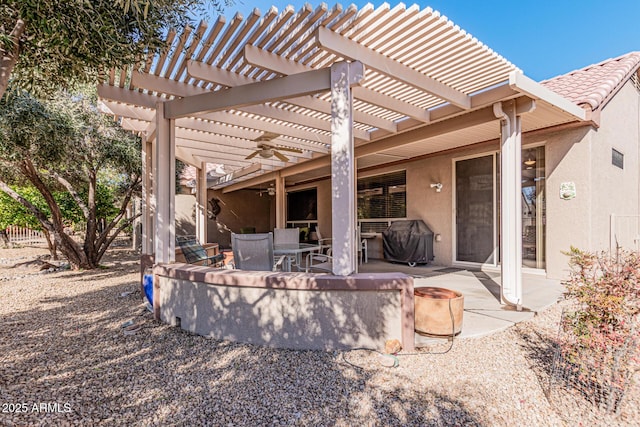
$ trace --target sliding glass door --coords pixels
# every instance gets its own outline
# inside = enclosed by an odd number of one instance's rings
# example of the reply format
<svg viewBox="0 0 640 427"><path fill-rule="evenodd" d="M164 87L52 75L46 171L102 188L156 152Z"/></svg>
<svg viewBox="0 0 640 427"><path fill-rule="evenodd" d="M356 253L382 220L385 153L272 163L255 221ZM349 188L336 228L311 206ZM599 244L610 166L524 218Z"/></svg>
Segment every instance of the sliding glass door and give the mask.
<svg viewBox="0 0 640 427"><path fill-rule="evenodd" d="M499 155L497 153L479 157L455 160L455 230L456 237L455 260L459 262L467 262L483 264L496 264L500 262L499 253L499 225L500 204L498 187L500 182ZM545 183L545 146L523 149L522 156L523 161L522 168L522 247L523 267L544 269L546 264L545 243L546 234Z"/></svg>
<svg viewBox="0 0 640 427"><path fill-rule="evenodd" d="M545 245L546 216L545 201L545 155L544 146L523 150L522 157L523 161L522 170L522 241L523 267L542 269L546 266Z"/></svg>
<svg viewBox="0 0 640 427"><path fill-rule="evenodd" d="M455 192L456 214L455 218L456 234L456 261L490 264L495 264L496 233L495 228L496 219L495 202L495 155L486 156L455 161Z"/></svg>

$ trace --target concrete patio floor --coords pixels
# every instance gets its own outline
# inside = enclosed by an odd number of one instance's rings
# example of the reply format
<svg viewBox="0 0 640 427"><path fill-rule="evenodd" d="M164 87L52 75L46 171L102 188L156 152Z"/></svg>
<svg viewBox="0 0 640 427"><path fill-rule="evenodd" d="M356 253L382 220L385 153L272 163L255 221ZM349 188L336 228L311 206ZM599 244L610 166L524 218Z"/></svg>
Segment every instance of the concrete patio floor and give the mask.
<svg viewBox="0 0 640 427"><path fill-rule="evenodd" d="M543 275L523 273L523 311L517 311L500 303L500 271L485 271L463 268L423 265L411 267L405 264L387 262L383 260L370 259L368 263L360 264L359 273L400 271L414 278L414 288L425 286L440 287L462 292L464 299L464 313L461 333L456 338L478 337L494 333L531 318L538 312L556 303L564 291L560 281L548 279ZM415 341L418 347L427 345L435 339L417 333Z"/></svg>

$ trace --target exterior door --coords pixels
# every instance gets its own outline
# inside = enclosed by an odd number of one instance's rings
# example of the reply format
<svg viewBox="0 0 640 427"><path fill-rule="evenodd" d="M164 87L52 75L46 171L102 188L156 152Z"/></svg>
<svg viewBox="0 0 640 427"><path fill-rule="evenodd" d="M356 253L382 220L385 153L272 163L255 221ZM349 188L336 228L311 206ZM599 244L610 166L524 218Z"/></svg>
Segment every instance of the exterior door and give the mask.
<svg viewBox="0 0 640 427"><path fill-rule="evenodd" d="M495 155L486 156L456 161L455 165L456 215L455 219L456 229L456 261L486 264L495 264L496 246L495 217L496 213L495 192Z"/></svg>

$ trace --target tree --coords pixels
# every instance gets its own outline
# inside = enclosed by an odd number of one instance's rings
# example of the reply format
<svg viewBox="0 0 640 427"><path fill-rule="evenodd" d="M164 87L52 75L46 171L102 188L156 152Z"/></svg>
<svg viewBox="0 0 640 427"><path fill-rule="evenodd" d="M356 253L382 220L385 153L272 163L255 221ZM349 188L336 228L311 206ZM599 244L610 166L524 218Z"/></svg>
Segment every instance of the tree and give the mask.
<svg viewBox="0 0 640 427"><path fill-rule="evenodd" d="M90 269L97 267L106 250L119 232L129 226L133 218L125 219L127 205L140 183L140 139L124 130L110 118L100 113L96 105L96 95L86 90L72 94L64 92L59 93L55 101L43 102L22 91L7 93L0 104L0 190L26 208L36 219L44 231L51 235L53 242L74 268ZM10 187L12 183L27 183L38 191L47 206L45 210ZM65 220L79 218L86 222L84 241L79 242L65 232ZM107 225L99 228L100 218L106 218ZM118 206L112 205L117 197Z"/></svg>
<svg viewBox="0 0 640 427"><path fill-rule="evenodd" d="M4 193L0 191L0 236L7 247L10 243L6 231L7 227L12 226L24 227L36 230L41 230L40 223L26 210L27 209ZM14 187L12 189L41 209L46 209L46 204L42 198L33 187L22 188ZM55 254L54 250L51 254Z"/></svg>
<svg viewBox="0 0 640 427"><path fill-rule="evenodd" d="M36 95L66 87L69 81L95 82L98 75L106 69L134 64L147 54L156 52L164 46L163 38L167 28L181 29L195 13L206 13L209 8L221 10L217 1L195 0L5 0L0 5L0 97L6 91L10 77L16 87L23 88Z"/></svg>

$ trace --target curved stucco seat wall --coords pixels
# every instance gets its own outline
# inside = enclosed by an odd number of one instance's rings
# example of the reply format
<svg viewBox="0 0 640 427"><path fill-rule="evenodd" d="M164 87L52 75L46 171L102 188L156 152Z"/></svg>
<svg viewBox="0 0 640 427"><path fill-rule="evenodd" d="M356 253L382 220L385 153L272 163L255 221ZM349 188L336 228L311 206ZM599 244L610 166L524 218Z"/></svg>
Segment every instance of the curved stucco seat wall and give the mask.
<svg viewBox="0 0 640 427"><path fill-rule="evenodd" d="M217 339L292 349L343 349L363 347L382 349L386 339L400 339L405 350L413 350L414 343L413 278L400 273L359 274L343 277L320 274L256 272L233 270L219 270L184 264L168 264L154 267L154 311L157 319L197 334Z"/></svg>

